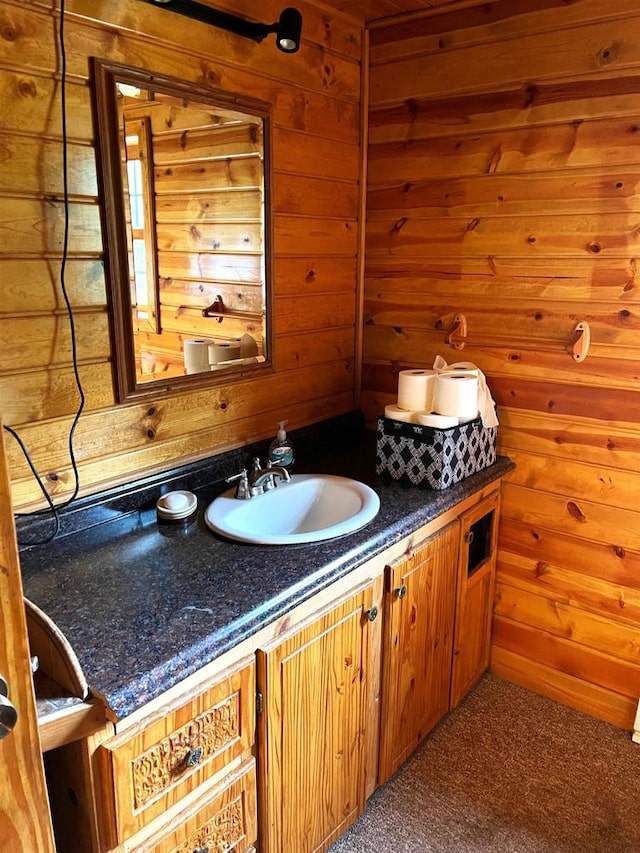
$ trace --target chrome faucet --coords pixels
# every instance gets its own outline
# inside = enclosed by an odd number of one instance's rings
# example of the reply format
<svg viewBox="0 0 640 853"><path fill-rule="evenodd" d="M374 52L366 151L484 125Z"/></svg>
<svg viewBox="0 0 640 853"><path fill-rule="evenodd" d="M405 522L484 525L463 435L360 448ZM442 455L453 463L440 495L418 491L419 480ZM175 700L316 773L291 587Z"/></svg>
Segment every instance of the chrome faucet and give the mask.
<svg viewBox="0 0 640 853"><path fill-rule="evenodd" d="M286 482L290 480L289 472L284 468L280 466L272 466L269 461L266 468L262 468L259 458L255 457L253 461L253 467L248 478L249 491L251 496L260 495L267 491L274 489L277 485L276 478Z"/></svg>
<svg viewBox="0 0 640 853"><path fill-rule="evenodd" d="M276 478L286 482L290 480L289 472L285 468L278 466L273 466L268 462L266 468L262 468L259 458L254 458L252 470L249 474L245 468L239 474L226 478L226 483L238 482L235 494L236 499L246 500L264 493L275 488L277 484Z"/></svg>

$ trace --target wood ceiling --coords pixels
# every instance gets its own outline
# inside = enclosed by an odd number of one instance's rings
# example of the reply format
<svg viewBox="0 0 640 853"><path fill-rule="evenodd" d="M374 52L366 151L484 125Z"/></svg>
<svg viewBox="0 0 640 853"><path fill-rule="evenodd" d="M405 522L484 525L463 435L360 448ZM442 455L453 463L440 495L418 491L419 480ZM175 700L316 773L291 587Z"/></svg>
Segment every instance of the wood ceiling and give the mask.
<svg viewBox="0 0 640 853"><path fill-rule="evenodd" d="M367 22L417 11L436 9L446 6L461 5L470 6L485 2L484 0L447 0L323 0L323 5L333 8L363 22Z"/></svg>

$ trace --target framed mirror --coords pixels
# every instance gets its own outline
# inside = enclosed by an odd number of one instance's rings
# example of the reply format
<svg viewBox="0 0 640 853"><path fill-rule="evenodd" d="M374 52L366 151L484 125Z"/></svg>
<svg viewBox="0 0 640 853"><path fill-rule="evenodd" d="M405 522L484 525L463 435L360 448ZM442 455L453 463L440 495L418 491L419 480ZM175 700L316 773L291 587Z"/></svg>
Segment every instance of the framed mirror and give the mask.
<svg viewBox="0 0 640 853"><path fill-rule="evenodd" d="M110 312L116 395L121 402L257 376L271 368L271 224L269 214L269 105L262 102L94 58L92 65L107 288Z"/></svg>

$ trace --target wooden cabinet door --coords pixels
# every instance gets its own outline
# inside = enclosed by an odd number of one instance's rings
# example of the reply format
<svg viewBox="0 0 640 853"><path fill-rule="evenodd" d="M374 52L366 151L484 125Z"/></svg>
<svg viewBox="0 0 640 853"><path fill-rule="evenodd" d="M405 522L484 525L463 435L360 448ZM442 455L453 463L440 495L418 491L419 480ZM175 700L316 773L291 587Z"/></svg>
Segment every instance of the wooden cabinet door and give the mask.
<svg viewBox="0 0 640 853"><path fill-rule="evenodd" d="M330 608L274 647L258 651L258 685L263 698L263 711L259 718L259 757L260 853L317 853L327 850L364 809L365 768L363 758L366 687L370 623L378 615L371 607L372 587L368 584L363 590Z"/></svg>
<svg viewBox="0 0 640 853"><path fill-rule="evenodd" d="M500 495L498 490L461 516L460 544L456 614L450 705L451 710L456 706L489 665L492 621L493 617L497 535Z"/></svg>
<svg viewBox="0 0 640 853"><path fill-rule="evenodd" d="M457 520L417 546L412 552L387 567L384 614L383 668L378 783L383 784L411 753L425 736L449 710L449 697L458 557L458 524Z"/></svg>
<svg viewBox="0 0 640 853"><path fill-rule="evenodd" d="M7 684L8 698L17 711L17 721L13 729L0 740L0 850L15 853L54 853L54 844L38 733L22 588L8 475L4 451L4 432L0 423L0 673Z"/></svg>

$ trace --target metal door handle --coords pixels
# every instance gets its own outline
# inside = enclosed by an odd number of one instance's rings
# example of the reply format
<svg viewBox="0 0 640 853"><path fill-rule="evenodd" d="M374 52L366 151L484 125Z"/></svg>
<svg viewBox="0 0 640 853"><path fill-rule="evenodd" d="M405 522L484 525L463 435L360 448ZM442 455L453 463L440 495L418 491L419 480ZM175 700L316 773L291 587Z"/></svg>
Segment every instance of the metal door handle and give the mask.
<svg viewBox="0 0 640 853"><path fill-rule="evenodd" d="M11 733L16 724L18 718L18 714L16 708L8 698L8 688L7 683L4 677L0 676L0 739L2 739Z"/></svg>

